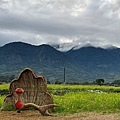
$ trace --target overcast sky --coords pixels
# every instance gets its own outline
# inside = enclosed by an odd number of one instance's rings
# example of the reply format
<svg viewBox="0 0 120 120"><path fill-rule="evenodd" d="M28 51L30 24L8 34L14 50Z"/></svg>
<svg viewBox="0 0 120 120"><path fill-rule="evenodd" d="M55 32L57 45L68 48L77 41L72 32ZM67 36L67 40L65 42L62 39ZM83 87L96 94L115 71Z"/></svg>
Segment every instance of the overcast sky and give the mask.
<svg viewBox="0 0 120 120"><path fill-rule="evenodd" d="M72 45L78 45L91 44L95 46L99 46L112 45L120 47L120 0L0 0L0 46L1 46L7 43L16 41L20 41L36 45L44 44L59 43L69 43Z"/></svg>

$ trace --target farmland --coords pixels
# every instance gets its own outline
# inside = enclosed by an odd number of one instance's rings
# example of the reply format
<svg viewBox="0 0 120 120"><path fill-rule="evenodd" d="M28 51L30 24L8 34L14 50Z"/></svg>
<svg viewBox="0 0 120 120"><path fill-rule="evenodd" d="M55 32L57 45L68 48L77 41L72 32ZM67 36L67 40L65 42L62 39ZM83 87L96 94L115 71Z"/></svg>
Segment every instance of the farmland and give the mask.
<svg viewBox="0 0 120 120"><path fill-rule="evenodd" d="M119 93L120 91L120 87L106 86L86 85L60 85L48 84L47 87L48 91L50 92L53 97L54 103L59 104L59 107L56 107L54 110L53 114L54 116L49 117L45 116L43 117L38 113L40 112L30 111L24 111L20 114L16 113L14 108L12 108L9 106L3 111L0 112L0 119L4 120L8 119L9 120L13 119L26 120L30 120L34 119L39 120L39 119L44 120L57 120L55 119L64 120L70 120L68 119L76 120L80 120L78 119L85 120L109 120L107 119L114 120L119 120L120 118L120 113L119 115L120 109L120 97ZM9 87L9 84L2 84L4 85L0 85L0 90L3 91L8 91ZM0 98L0 107L2 106L5 95L2 95Z"/></svg>
<svg viewBox="0 0 120 120"><path fill-rule="evenodd" d="M48 90L52 95L55 103L60 105L59 107L55 108L55 111L53 111L57 114L67 114L83 112L94 112L111 113L116 113L120 112L120 94L119 96L120 87L106 86L98 86L94 85L89 86L81 85L56 85L52 84L54 85L48 85L47 88ZM0 90L4 90L9 88L9 84L2 84L4 85L0 85ZM1 96L0 99L0 105L1 107L5 96Z"/></svg>

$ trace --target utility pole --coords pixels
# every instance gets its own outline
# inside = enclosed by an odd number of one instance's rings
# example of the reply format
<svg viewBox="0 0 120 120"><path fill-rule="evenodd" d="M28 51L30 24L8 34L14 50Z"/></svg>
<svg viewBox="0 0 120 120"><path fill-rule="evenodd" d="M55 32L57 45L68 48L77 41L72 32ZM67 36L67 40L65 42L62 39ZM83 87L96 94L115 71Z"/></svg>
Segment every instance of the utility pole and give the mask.
<svg viewBox="0 0 120 120"><path fill-rule="evenodd" d="M64 69L64 85L66 83L65 76L65 66Z"/></svg>

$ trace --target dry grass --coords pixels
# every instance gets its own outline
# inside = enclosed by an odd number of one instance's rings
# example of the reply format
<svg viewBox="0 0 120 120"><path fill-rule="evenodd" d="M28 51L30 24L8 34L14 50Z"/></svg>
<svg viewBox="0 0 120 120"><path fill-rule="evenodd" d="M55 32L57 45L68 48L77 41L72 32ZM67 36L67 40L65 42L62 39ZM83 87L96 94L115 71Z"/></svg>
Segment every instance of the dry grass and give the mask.
<svg viewBox="0 0 120 120"><path fill-rule="evenodd" d="M0 120L120 120L120 114L116 113L114 114L110 114L94 113L80 113L69 115L62 116L60 115L56 115L56 114L52 116L42 116L41 113L40 115L38 111L23 111L20 113L15 112L17 111L0 111Z"/></svg>

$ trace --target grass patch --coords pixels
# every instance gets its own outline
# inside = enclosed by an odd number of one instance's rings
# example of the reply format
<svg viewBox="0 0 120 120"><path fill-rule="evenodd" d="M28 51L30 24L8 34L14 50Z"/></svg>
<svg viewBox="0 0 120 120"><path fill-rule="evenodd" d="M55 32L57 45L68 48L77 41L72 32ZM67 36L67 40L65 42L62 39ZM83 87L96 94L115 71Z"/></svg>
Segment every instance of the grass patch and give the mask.
<svg viewBox="0 0 120 120"><path fill-rule="evenodd" d="M14 106L11 104L10 103L3 107L3 102L5 98L5 96L1 96L0 99L0 107L2 111L12 111L16 110L15 106Z"/></svg>
<svg viewBox="0 0 120 120"><path fill-rule="evenodd" d="M7 89L8 91L9 87L9 84L0 84L0 90L6 90Z"/></svg>
<svg viewBox="0 0 120 120"><path fill-rule="evenodd" d="M56 90L67 90L72 92L81 91L81 92L91 90L100 90L104 92L109 92L107 93L112 92L118 92L116 93L120 92L120 87L109 86L105 86L91 85L61 85L63 84L59 85L53 84L48 84L47 87L48 91L51 91L49 92Z"/></svg>
<svg viewBox="0 0 120 120"><path fill-rule="evenodd" d="M86 112L101 112L105 113L116 112L120 112L120 95L116 93L112 93L108 94L109 93L103 93L99 94L97 93L81 92L72 92L74 93L70 93L63 95L65 96L58 96L54 95L54 99L55 103L60 105L60 107L55 108L55 112L60 113L69 114L69 113Z"/></svg>
<svg viewBox="0 0 120 120"><path fill-rule="evenodd" d="M0 96L0 109L2 107L5 96Z"/></svg>
<svg viewBox="0 0 120 120"><path fill-rule="evenodd" d="M8 104L2 108L0 109L3 111L15 111L16 110L15 106L9 103L10 104Z"/></svg>

